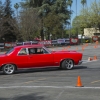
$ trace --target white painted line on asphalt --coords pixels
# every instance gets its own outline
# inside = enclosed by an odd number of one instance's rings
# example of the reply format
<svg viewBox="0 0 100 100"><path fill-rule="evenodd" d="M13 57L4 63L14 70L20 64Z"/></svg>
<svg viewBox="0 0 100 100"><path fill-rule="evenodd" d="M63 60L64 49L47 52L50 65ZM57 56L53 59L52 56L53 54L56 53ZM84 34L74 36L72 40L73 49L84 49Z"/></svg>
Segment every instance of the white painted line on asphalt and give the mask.
<svg viewBox="0 0 100 100"><path fill-rule="evenodd" d="M59 99L64 92L66 90L64 90L58 94L55 100L59 100Z"/></svg>
<svg viewBox="0 0 100 100"><path fill-rule="evenodd" d="M100 89L100 87L83 87L69 86L5 86L7 87L2 86L1 88L0 86L0 89L6 89L19 88L47 88L60 89Z"/></svg>
<svg viewBox="0 0 100 100"><path fill-rule="evenodd" d="M91 61L85 60L84 59L82 63L94 62L99 61L97 60L93 60Z"/></svg>
<svg viewBox="0 0 100 100"><path fill-rule="evenodd" d="M100 82L100 80L95 81L91 82L93 84L99 82Z"/></svg>

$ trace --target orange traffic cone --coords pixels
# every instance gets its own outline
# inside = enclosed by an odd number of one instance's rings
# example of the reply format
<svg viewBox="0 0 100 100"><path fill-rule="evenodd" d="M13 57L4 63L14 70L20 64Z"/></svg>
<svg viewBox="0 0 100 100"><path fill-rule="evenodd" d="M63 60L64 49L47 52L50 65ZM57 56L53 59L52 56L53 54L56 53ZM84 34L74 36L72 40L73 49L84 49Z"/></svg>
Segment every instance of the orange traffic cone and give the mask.
<svg viewBox="0 0 100 100"><path fill-rule="evenodd" d="M94 42L97 44L95 45L98 45L98 41Z"/></svg>
<svg viewBox="0 0 100 100"><path fill-rule="evenodd" d="M95 56L94 55L93 60L97 60L97 56Z"/></svg>
<svg viewBox="0 0 100 100"><path fill-rule="evenodd" d="M82 45L82 51L84 51L84 47Z"/></svg>
<svg viewBox="0 0 100 100"><path fill-rule="evenodd" d="M88 43L85 45L88 46Z"/></svg>
<svg viewBox="0 0 100 100"><path fill-rule="evenodd" d="M89 56L88 61L94 60L90 57Z"/></svg>
<svg viewBox="0 0 100 100"><path fill-rule="evenodd" d="M78 47L76 47L76 50L78 50Z"/></svg>
<svg viewBox="0 0 100 100"><path fill-rule="evenodd" d="M77 81L77 85L75 86L79 87L83 87L80 76L78 76Z"/></svg>
<svg viewBox="0 0 100 100"><path fill-rule="evenodd" d="M69 44L68 48L71 48Z"/></svg>
<svg viewBox="0 0 100 100"><path fill-rule="evenodd" d="M62 47L62 51L65 51L66 50L65 46L63 49Z"/></svg>
<svg viewBox="0 0 100 100"><path fill-rule="evenodd" d="M68 47L66 47L65 50L68 50Z"/></svg>
<svg viewBox="0 0 100 100"><path fill-rule="evenodd" d="M95 48L97 48L96 44L94 47Z"/></svg>

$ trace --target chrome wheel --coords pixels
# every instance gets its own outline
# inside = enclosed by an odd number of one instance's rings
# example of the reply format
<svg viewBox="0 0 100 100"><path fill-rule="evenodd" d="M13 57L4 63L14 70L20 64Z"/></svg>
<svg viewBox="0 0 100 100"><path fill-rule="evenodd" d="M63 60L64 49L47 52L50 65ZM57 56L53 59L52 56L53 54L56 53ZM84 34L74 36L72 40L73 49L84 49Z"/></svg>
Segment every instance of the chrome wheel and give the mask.
<svg viewBox="0 0 100 100"><path fill-rule="evenodd" d="M69 59L67 59L63 61L62 64L62 68L65 69L69 69L69 70L73 68L74 67L74 63L73 60Z"/></svg>
<svg viewBox="0 0 100 100"><path fill-rule="evenodd" d="M15 69L15 65L11 64L7 64L3 66L3 71L5 74L9 74L9 75L14 73Z"/></svg>
<svg viewBox="0 0 100 100"><path fill-rule="evenodd" d="M72 60L66 60L65 63L66 69L72 69L74 65Z"/></svg>

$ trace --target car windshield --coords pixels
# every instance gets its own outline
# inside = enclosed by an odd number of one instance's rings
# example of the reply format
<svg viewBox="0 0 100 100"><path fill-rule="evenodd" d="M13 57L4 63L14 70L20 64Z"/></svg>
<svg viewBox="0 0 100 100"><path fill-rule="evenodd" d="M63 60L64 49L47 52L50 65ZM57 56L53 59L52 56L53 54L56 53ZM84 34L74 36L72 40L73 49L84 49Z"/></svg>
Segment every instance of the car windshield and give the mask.
<svg viewBox="0 0 100 100"><path fill-rule="evenodd" d="M10 54L14 49L15 48L11 48L4 54Z"/></svg>

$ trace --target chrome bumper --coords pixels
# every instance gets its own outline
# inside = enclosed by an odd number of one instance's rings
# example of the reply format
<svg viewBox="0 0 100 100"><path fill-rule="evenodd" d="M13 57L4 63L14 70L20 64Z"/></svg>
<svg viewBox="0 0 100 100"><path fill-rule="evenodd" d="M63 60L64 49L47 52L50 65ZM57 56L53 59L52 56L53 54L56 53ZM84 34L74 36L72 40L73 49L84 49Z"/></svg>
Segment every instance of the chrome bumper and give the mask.
<svg viewBox="0 0 100 100"><path fill-rule="evenodd" d="M83 61L81 61L83 60L79 61L78 65L82 64Z"/></svg>

